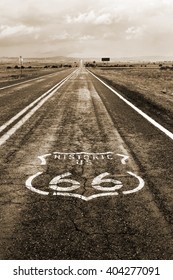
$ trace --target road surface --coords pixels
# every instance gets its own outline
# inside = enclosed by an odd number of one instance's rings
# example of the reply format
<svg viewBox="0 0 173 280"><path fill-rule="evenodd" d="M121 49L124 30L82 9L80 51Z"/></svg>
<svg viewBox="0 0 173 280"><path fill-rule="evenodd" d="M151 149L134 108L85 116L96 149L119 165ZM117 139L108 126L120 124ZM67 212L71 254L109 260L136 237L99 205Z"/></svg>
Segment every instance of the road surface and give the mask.
<svg viewBox="0 0 173 280"><path fill-rule="evenodd" d="M153 125L127 104L83 67L52 74L41 78L8 88L0 89L0 162L0 210L1 216L0 247L1 259L130 259L173 259L173 174L172 170L173 162L173 142L171 138Z"/></svg>

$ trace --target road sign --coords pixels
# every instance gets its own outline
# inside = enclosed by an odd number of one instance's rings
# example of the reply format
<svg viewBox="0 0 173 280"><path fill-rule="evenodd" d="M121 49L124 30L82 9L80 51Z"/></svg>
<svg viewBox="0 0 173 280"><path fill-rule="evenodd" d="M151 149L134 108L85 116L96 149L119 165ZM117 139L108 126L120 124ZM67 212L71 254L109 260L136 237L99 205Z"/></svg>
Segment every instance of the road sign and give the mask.
<svg viewBox="0 0 173 280"><path fill-rule="evenodd" d="M102 58L102 61L110 61L110 58Z"/></svg>
<svg viewBox="0 0 173 280"><path fill-rule="evenodd" d="M22 65L23 65L23 59L21 55L19 58L19 64Z"/></svg>

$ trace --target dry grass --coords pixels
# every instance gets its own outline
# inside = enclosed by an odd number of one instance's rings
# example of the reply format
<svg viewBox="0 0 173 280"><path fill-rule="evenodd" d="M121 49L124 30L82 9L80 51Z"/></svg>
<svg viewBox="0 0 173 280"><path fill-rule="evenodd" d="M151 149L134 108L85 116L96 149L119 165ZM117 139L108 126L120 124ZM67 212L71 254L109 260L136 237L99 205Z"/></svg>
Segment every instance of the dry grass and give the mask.
<svg viewBox="0 0 173 280"><path fill-rule="evenodd" d="M53 71L49 69L49 70L37 67L29 69L25 68L26 69L22 69L22 73L21 74L21 69L9 69L1 67L0 70L0 86L7 85L11 83L16 81L18 82L28 78L32 78L37 76L46 74Z"/></svg>
<svg viewBox="0 0 173 280"><path fill-rule="evenodd" d="M9 58L4 59L0 58L0 87L1 87L25 80L51 73L56 71L60 71L64 69L63 67L61 68L52 68L53 65L60 66L61 64L63 65L68 64L65 60L63 61L52 60L32 59L27 61L25 58L24 63L24 70L23 68L21 73L21 71L18 59L12 58L7 59ZM15 69L16 64L19 68L20 69ZM48 66L48 69L43 67Z"/></svg>
<svg viewBox="0 0 173 280"><path fill-rule="evenodd" d="M158 68L133 68L109 69L100 68L95 68L94 73L108 80L116 87L116 85L124 87L131 91L135 92L138 99L137 94L144 96L146 100L151 101L160 106L173 113L173 70L161 70Z"/></svg>

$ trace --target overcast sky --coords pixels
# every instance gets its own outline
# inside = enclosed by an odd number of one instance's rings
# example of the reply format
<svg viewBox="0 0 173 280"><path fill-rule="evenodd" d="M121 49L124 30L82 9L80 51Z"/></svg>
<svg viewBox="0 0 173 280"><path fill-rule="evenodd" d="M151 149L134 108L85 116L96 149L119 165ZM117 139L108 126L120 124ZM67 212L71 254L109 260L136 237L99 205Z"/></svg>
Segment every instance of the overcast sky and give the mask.
<svg viewBox="0 0 173 280"><path fill-rule="evenodd" d="M32 57L57 56L61 55L77 57L121 57L144 56L162 56L164 55L173 56L173 0L67 0L0 0L0 56L15 56Z"/></svg>

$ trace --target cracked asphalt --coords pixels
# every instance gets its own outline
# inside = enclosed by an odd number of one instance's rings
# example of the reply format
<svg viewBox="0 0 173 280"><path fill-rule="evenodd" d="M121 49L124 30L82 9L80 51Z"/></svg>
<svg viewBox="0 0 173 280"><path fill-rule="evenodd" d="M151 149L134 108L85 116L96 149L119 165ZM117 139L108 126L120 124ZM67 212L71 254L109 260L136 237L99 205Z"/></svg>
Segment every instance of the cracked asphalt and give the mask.
<svg viewBox="0 0 173 280"><path fill-rule="evenodd" d="M85 68L81 68L54 93L0 148L0 259L60 259L64 260L81 259L173 259L173 174L172 170L173 162L173 141L166 136L134 111L94 77ZM0 91L0 105L1 125L73 71L71 69L42 78L38 80Z"/></svg>

